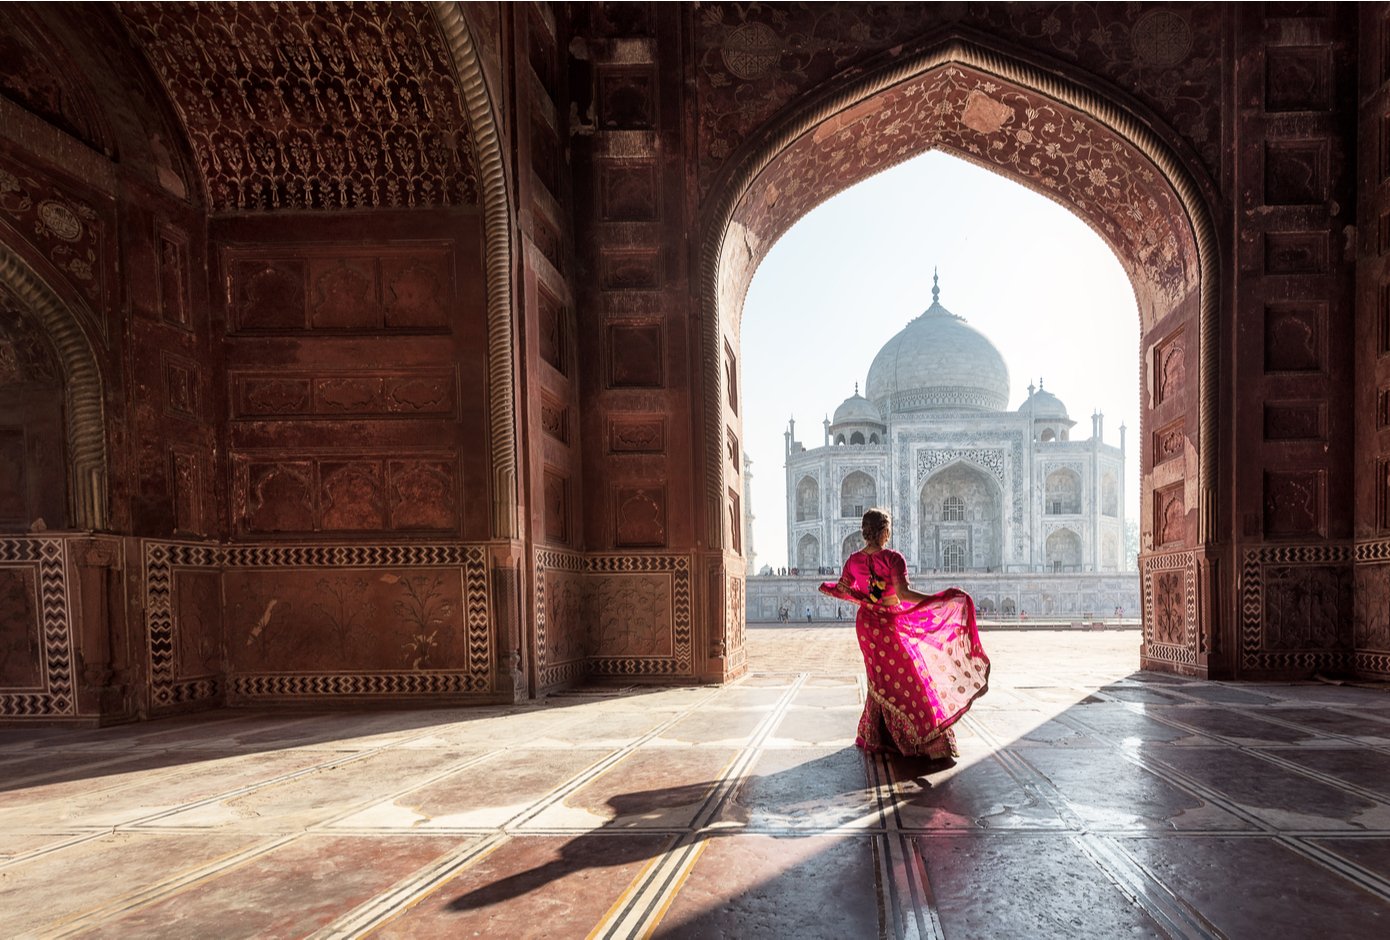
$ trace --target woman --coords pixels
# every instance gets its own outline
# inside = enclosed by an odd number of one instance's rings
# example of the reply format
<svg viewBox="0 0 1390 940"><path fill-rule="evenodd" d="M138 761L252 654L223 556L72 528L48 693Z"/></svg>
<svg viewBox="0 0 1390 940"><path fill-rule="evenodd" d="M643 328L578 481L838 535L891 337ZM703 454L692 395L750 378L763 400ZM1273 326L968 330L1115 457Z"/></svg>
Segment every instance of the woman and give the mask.
<svg viewBox="0 0 1390 940"><path fill-rule="evenodd" d="M980 644L972 598L955 587L934 595L924 595L909 587L904 556L886 547L891 536L891 518L884 509L871 509L863 515L861 532L866 547L847 558L839 583L825 582L820 589L825 594L860 604L855 629L867 669L868 693L858 728L857 746L871 752L895 751L908 755L950 760L958 755L952 726L987 688L990 663Z"/></svg>

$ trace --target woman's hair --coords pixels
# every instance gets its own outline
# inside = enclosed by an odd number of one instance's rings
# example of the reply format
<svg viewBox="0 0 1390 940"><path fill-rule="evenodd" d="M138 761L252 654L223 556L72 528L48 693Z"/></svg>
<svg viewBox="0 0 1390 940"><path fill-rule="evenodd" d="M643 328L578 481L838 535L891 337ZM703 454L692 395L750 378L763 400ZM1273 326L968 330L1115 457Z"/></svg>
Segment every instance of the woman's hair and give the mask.
<svg viewBox="0 0 1390 940"><path fill-rule="evenodd" d="M866 542L875 545L880 545L884 533L891 523L891 517L887 510L879 508L873 508L863 514L861 526L861 534Z"/></svg>

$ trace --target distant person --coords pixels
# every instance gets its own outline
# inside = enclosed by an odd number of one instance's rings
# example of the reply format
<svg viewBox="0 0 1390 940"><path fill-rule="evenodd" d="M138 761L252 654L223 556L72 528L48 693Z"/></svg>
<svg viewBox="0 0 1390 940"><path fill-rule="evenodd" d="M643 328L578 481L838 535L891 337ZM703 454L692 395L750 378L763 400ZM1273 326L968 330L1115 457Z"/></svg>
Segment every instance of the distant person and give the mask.
<svg viewBox="0 0 1390 940"><path fill-rule="evenodd" d="M805 616L808 623L812 623L812 608L808 605L805 610Z"/></svg>
<svg viewBox="0 0 1390 940"><path fill-rule="evenodd" d="M868 691L855 745L869 752L891 751L949 761L958 755L952 725L964 715L974 700L987 691L990 663L981 646L972 598L957 587L930 596L910 589L904 557L887 546L891 536L891 516L883 509L871 509L862 517L861 532L865 545L846 560L839 583L824 583L819 590L831 597L859 604L855 630L866 665Z"/></svg>

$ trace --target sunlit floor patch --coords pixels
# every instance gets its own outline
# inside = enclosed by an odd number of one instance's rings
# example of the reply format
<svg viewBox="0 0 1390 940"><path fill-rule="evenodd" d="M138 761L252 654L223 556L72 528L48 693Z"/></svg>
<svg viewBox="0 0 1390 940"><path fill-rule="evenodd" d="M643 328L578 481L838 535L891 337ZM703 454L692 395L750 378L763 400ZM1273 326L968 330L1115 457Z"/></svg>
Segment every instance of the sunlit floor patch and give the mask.
<svg viewBox="0 0 1390 940"><path fill-rule="evenodd" d="M1238 685L1136 673L1135 632L985 633L994 687L956 728L962 756L953 766L862 754L851 745L864 695L861 658L850 624L749 629L750 675L732 685L560 695L514 707L327 713L221 712L96 731L27 729L0 742L0 936L335 936L720 937L1260 936L1342 922L1350 936L1390 921L1390 710L1380 690L1307 684Z"/></svg>

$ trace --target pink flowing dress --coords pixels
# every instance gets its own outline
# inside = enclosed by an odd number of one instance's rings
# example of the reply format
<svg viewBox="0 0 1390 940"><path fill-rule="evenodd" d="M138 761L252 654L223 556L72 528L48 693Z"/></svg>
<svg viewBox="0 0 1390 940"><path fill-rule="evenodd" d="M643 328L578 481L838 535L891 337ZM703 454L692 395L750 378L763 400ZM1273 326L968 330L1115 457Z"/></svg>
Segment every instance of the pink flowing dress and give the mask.
<svg viewBox="0 0 1390 940"><path fill-rule="evenodd" d="M866 665L868 693L858 728L857 746L872 752L887 751L938 758L958 756L952 725L964 715L973 702L987 691L990 663L980 643L973 601L964 591L951 587L914 606L898 602L897 585L908 585L904 556L888 548L870 554L858 550L847 559L840 581L821 584L821 593L860 605L855 630Z"/></svg>

